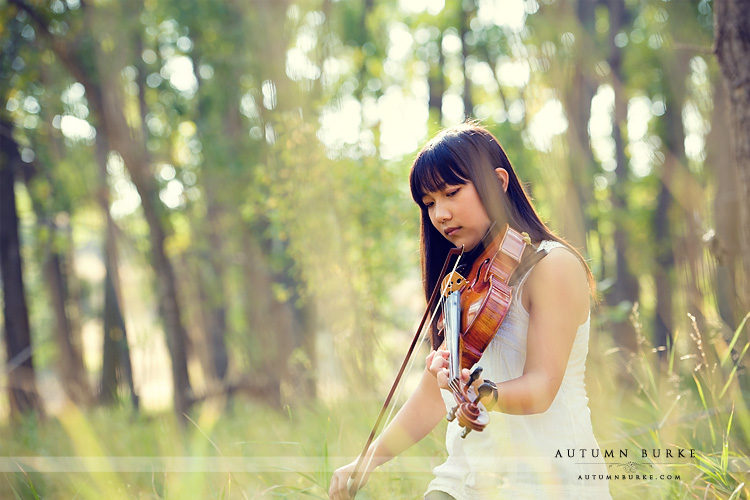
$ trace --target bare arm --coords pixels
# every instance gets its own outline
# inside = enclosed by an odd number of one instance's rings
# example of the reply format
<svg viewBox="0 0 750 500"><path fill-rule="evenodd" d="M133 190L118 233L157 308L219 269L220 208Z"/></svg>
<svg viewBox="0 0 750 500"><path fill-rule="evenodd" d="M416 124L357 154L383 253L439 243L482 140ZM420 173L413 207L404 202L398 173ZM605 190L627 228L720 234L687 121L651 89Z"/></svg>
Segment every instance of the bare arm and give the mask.
<svg viewBox="0 0 750 500"><path fill-rule="evenodd" d="M523 376L498 384L498 402L494 409L508 414L526 414L541 413L547 410L555 398L562 382L579 325L585 322L589 312L589 290L584 269L576 256L566 250L550 251L550 253L536 265L524 286L523 301L530 314L527 341L527 356Z"/></svg>
<svg viewBox="0 0 750 500"><path fill-rule="evenodd" d="M492 410L519 415L541 413L547 410L555 398L563 379L578 326L586 321L589 310L589 290L584 269L575 255L565 250L551 252L535 266L524 287L523 302L530 314L527 338L527 355L523 373L520 377L497 384L498 400ZM440 356L433 356L430 369L437 378L439 387L448 388L448 352L439 350ZM469 377L469 370L463 369L462 377L466 382ZM476 381L477 386L483 382L481 378Z"/></svg>
<svg viewBox="0 0 750 500"><path fill-rule="evenodd" d="M428 371L424 369L419 385L380 436L371 447L373 449L375 466L379 466L407 449L428 435L437 425L446 414L444 402L434 376Z"/></svg>
<svg viewBox="0 0 750 500"><path fill-rule="evenodd" d="M360 469L364 469L370 461L366 471L359 470L353 480L355 485L360 482L360 478L364 473L363 486L372 470L404 451L430 433L445 415L445 407L435 377L426 369L416 389L393 419L386 427L378 439L372 443ZM346 484L354 471L356 461L336 470L333 475L329 492L329 498L336 500L346 500L350 498Z"/></svg>

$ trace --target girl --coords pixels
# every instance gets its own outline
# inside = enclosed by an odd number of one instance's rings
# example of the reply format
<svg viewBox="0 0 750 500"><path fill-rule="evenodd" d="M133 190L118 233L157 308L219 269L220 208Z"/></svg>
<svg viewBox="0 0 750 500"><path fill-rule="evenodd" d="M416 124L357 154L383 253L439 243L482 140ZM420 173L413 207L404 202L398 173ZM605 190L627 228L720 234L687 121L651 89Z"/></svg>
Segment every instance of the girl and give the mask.
<svg viewBox="0 0 750 500"><path fill-rule="evenodd" d="M491 133L476 124L469 123L443 131L422 149L411 168L410 180L412 196L421 210L421 255L425 296L429 298L450 248L464 246L464 252L480 251L484 242L507 224L519 232L527 232L536 248L548 253L517 279L507 316L478 363L484 369L482 376L496 384L496 393L482 400L491 410L490 422L483 432L472 432L463 440L457 419L448 425L446 437L448 460L434 469L435 478L429 485L425 500L524 499L610 499L606 477L607 471L593 435L584 382L584 371L589 339L589 301L594 278L580 254L546 227L533 207L502 147ZM373 470L427 435L456 403L448 389L448 352L437 348L427 357L425 370L417 388L378 439L369 448L363 464L353 477L356 461L337 470L333 476L328 496L335 500L350 499L347 480L361 488ZM528 247L522 261L535 261L532 247ZM468 380L468 369L461 375Z"/></svg>

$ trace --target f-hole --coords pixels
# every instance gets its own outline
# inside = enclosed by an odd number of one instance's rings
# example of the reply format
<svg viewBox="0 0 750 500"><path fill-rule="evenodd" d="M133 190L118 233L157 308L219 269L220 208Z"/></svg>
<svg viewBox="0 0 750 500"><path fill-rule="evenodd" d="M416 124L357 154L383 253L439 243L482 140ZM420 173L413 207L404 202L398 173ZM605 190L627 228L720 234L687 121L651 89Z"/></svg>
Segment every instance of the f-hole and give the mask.
<svg viewBox="0 0 750 500"><path fill-rule="evenodd" d="M481 264L478 269L476 275L474 282L475 284L479 281L483 271L488 264L489 264L490 260L489 258L486 258Z"/></svg>

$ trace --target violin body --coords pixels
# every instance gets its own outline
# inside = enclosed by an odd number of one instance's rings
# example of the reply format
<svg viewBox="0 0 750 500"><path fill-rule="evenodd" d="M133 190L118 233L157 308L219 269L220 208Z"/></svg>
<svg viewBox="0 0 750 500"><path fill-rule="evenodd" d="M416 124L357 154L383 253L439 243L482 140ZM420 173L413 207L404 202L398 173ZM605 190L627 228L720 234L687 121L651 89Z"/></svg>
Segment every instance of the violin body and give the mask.
<svg viewBox="0 0 750 500"><path fill-rule="evenodd" d="M473 367L478 361L498 330L508 311L512 300L512 288L509 284L511 276L518 266L529 239L506 225L506 230L493 238L472 262L466 278L457 272L448 273L442 284L442 293L447 298L442 317L449 321L442 321L447 347L451 354L449 360L451 364L449 385L458 405L448 413L448 420L458 419L464 429L463 438L472 430L482 431L489 420L486 410L478 404L479 398L470 386L482 371L478 366L467 384L460 383L460 369Z"/></svg>
<svg viewBox="0 0 750 500"><path fill-rule="evenodd" d="M498 234L474 262L469 273L468 286L461 290L462 330L461 335L462 339L461 368L470 368L479 361L483 353L498 330L509 309L512 297L512 288L508 283L523 254L526 244L521 234L509 227L504 234Z"/></svg>

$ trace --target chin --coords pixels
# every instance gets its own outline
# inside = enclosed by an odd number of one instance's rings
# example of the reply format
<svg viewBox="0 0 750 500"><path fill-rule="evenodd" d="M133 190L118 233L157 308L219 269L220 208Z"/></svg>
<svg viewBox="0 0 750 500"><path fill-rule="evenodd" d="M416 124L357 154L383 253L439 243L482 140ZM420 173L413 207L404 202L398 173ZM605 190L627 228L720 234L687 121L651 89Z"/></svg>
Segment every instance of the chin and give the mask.
<svg viewBox="0 0 750 500"><path fill-rule="evenodd" d="M478 241L477 243L464 243L462 244L460 243L455 246L459 247L464 246L464 252L469 252L473 250L478 245Z"/></svg>

